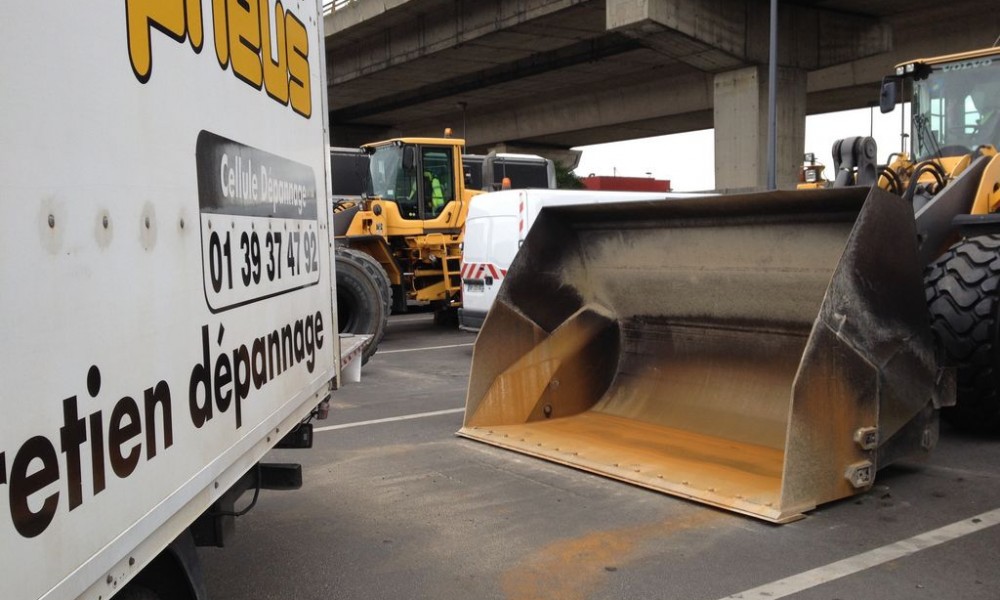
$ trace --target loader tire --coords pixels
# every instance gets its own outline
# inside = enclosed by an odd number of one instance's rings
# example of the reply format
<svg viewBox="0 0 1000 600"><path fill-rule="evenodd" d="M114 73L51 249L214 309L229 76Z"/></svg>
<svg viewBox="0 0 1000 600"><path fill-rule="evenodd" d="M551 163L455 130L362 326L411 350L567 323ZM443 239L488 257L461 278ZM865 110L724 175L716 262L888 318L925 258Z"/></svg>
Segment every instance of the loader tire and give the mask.
<svg viewBox="0 0 1000 600"><path fill-rule="evenodd" d="M401 285L391 285L392 305L392 314L404 314L408 312L407 294Z"/></svg>
<svg viewBox="0 0 1000 600"><path fill-rule="evenodd" d="M925 287L934 335L948 365L957 367L957 393L956 406L943 409L942 416L962 429L979 433L994 433L1000 431L1000 347L998 310L1000 300L1000 235L984 235L959 241L927 268L925 276Z"/></svg>
<svg viewBox="0 0 1000 600"><path fill-rule="evenodd" d="M388 276L380 264L368 254L351 248L337 248L335 252L336 270L337 309L339 328L339 333L367 334L372 336L362 352L362 364L366 363L376 351L385 334L392 301Z"/></svg>
<svg viewBox="0 0 1000 600"><path fill-rule="evenodd" d="M451 307L443 307L435 310L434 315L434 323L436 326L452 328L457 328L458 324L458 313L457 308Z"/></svg>

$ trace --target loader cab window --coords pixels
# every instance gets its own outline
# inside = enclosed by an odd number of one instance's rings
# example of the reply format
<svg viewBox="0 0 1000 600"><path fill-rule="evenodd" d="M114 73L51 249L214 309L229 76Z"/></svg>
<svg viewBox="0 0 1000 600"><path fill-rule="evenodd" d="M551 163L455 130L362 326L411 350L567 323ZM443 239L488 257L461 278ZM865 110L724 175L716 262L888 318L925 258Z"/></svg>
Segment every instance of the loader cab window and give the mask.
<svg viewBox="0 0 1000 600"><path fill-rule="evenodd" d="M455 192L454 185L452 153L453 149L449 147L426 146L421 148L421 158L420 165L422 169L422 196L421 200L426 220L434 218L441 214L446 204L454 199Z"/></svg>
<svg viewBox="0 0 1000 600"><path fill-rule="evenodd" d="M371 187L369 191L371 196L387 200L395 200L402 190L408 190L410 186L400 185L407 183L402 179L405 175L402 168L403 156L403 147L396 145L376 147L371 153L369 165Z"/></svg>
<svg viewBox="0 0 1000 600"><path fill-rule="evenodd" d="M376 148L372 151L370 163L371 196L395 202L402 218L416 220L431 219L439 215L447 203L454 199L455 194L453 177L452 148L428 146L423 147L409 146L397 143Z"/></svg>
<svg viewBox="0 0 1000 600"><path fill-rule="evenodd" d="M1000 147L1000 54L998 56L959 61L930 67L927 78L914 81L913 110L913 135L914 155L919 161L933 157L966 154L971 152L978 146L989 144Z"/></svg>

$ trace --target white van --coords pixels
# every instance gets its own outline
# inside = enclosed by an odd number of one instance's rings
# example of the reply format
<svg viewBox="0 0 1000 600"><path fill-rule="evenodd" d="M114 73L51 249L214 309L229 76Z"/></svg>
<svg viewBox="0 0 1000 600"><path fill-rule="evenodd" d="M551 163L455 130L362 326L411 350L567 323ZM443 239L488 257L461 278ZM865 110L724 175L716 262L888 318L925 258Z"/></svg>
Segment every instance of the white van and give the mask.
<svg viewBox="0 0 1000 600"><path fill-rule="evenodd" d="M577 190L526 189L500 191L476 196L471 202L466 222L461 272L462 280L462 306L459 310L459 325L462 330L478 331L495 299L509 267L528 232L542 208L552 206L687 198L707 195L657 192L620 192Z"/></svg>

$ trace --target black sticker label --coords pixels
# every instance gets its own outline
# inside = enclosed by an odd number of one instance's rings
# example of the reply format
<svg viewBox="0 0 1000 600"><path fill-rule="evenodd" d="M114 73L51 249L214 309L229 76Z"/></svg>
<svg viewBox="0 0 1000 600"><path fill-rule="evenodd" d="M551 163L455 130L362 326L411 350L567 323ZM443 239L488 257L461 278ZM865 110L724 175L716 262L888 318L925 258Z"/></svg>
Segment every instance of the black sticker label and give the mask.
<svg viewBox="0 0 1000 600"><path fill-rule="evenodd" d="M227 139L203 130L198 137L196 154L201 221L204 288L208 305L213 312L231 309L318 283L326 258L321 249L314 172L310 167Z"/></svg>

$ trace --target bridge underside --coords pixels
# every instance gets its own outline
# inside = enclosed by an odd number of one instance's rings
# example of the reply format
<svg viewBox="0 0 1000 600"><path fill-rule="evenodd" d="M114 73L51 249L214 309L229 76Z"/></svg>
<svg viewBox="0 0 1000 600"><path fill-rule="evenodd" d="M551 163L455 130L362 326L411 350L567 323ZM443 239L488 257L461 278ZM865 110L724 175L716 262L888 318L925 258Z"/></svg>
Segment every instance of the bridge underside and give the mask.
<svg viewBox="0 0 1000 600"><path fill-rule="evenodd" d="M351 146L381 138L402 135L438 135L449 125L477 151L501 145L555 155L574 146L712 128L716 133L717 187L727 189L759 188L764 184L769 8L768 0L380 0L358 0L325 17L330 113L334 144ZM961 0L946 5L935 0L813 0L779 4L778 143L779 185L792 185L802 158L805 115L867 106L877 98L880 79L899 61L992 45L1000 29L1000 11L986 11L979 0Z"/></svg>

